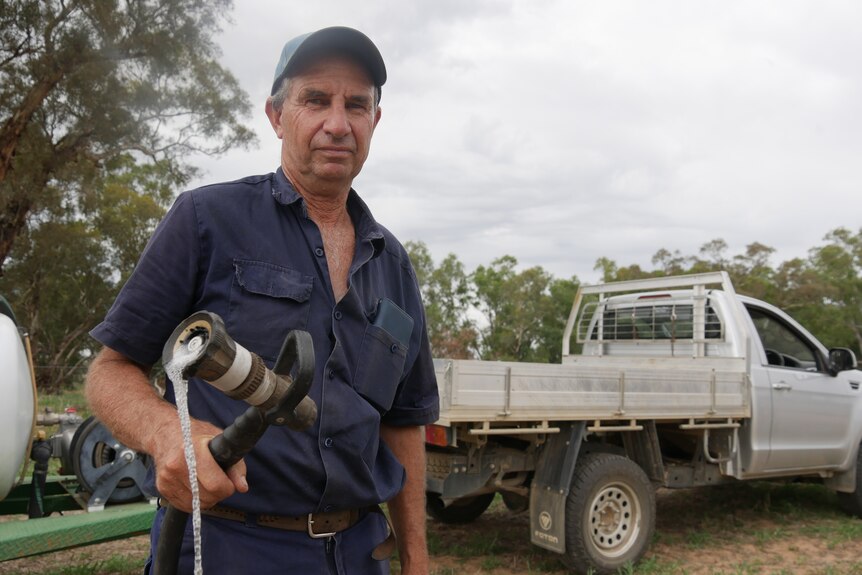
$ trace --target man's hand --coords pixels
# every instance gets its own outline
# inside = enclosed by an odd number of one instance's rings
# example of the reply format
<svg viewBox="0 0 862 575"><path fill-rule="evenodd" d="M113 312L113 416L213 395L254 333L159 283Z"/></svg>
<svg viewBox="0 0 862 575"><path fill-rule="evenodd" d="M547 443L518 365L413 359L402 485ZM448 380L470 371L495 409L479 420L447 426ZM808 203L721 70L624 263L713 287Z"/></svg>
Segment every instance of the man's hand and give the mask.
<svg viewBox="0 0 862 575"><path fill-rule="evenodd" d="M210 453L208 446L210 440L222 431L207 422L192 420L192 442L194 446L201 508L208 509L237 491L244 493L248 491L245 462L241 460L226 471L222 470ZM163 429L156 440L152 454L156 468L156 486L161 496L173 505L183 511L188 512L192 511L192 496L181 430L177 420L174 430Z"/></svg>

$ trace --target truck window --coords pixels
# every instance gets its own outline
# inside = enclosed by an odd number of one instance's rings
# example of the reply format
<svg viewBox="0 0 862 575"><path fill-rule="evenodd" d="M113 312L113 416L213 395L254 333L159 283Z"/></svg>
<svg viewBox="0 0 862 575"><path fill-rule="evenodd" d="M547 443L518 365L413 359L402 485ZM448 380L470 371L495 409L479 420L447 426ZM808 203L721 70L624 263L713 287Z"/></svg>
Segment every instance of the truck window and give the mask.
<svg viewBox="0 0 862 575"><path fill-rule="evenodd" d="M694 336L694 328L693 305L684 303L652 303L647 305L630 305L615 307L607 306L603 313L603 324L602 336L605 341L638 340L675 340L692 340ZM713 307L707 303L705 323L705 340L720 340L723 336L721 323Z"/></svg>
<svg viewBox="0 0 862 575"><path fill-rule="evenodd" d="M774 316L763 310L749 306L745 306L751 317L759 337L765 350L768 364L787 368L811 371L818 371L818 355L809 342L779 318Z"/></svg>

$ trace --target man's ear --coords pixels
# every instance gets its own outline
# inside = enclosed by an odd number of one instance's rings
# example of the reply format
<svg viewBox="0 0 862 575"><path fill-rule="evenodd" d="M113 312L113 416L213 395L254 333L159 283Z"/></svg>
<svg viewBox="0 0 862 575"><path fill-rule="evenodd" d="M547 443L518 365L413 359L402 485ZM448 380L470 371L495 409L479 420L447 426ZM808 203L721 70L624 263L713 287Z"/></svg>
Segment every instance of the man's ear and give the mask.
<svg viewBox="0 0 862 575"><path fill-rule="evenodd" d="M283 137L283 130L281 124L281 120L282 110L278 110L274 108L272 97L268 97L265 106L265 112L279 140Z"/></svg>
<svg viewBox="0 0 862 575"><path fill-rule="evenodd" d="M373 128L377 128L376 127L380 120L381 119L382 111L381 107L379 105L376 107L376 111L374 121Z"/></svg>

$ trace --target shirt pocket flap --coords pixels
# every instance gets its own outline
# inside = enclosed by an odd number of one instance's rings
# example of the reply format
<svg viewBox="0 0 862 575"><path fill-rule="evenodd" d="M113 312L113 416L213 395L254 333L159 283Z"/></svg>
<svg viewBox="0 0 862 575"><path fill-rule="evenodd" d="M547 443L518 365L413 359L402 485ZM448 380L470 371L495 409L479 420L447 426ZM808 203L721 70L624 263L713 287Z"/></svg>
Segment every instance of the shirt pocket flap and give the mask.
<svg viewBox="0 0 862 575"><path fill-rule="evenodd" d="M305 302L310 298L313 282L313 277L291 269L264 262L245 260L234 260L237 281L244 290L252 293L279 298L288 298L298 302Z"/></svg>

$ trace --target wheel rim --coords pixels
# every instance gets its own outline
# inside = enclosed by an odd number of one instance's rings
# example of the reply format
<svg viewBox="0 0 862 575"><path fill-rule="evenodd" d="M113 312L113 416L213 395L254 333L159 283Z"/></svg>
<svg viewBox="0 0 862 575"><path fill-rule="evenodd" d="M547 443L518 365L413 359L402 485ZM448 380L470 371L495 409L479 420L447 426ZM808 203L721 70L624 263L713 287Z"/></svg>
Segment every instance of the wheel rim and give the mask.
<svg viewBox="0 0 862 575"><path fill-rule="evenodd" d="M629 486L619 483L612 483L604 486L596 494L590 504L590 512L587 518L591 540L596 549L603 555L607 557L617 557L624 554L635 544L640 527L641 511L639 500Z"/></svg>

